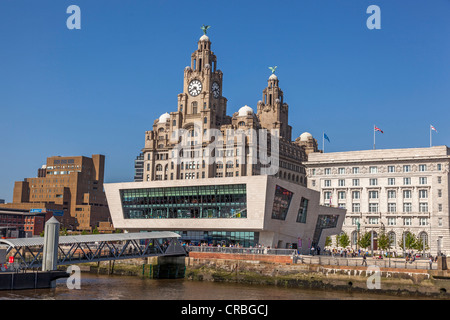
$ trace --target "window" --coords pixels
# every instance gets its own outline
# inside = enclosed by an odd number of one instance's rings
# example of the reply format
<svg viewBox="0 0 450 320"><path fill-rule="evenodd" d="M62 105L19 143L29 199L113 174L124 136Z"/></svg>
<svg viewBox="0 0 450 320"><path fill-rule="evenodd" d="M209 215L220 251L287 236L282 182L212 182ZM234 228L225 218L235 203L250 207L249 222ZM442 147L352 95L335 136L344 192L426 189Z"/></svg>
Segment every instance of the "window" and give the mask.
<svg viewBox="0 0 450 320"><path fill-rule="evenodd" d="M359 174L359 167L353 167L352 169L352 173L355 174Z"/></svg>
<svg viewBox="0 0 450 320"><path fill-rule="evenodd" d="M346 174L345 173L345 168L339 168L338 171L340 175Z"/></svg>
<svg viewBox="0 0 450 320"><path fill-rule="evenodd" d="M275 191L275 195L274 200L272 212L272 219L283 220L285 220L287 214L289 209L291 198L292 200L293 192L290 191L280 186L276 185Z"/></svg>
<svg viewBox="0 0 450 320"><path fill-rule="evenodd" d="M427 226L428 224L428 218L426 217L423 217L419 218L419 225L422 226Z"/></svg>
<svg viewBox="0 0 450 320"><path fill-rule="evenodd" d="M307 213L308 204L309 200L305 198L302 197L301 199L300 206L298 213L297 219L296 221L300 223L306 223Z"/></svg>
<svg viewBox="0 0 450 320"><path fill-rule="evenodd" d="M427 184L427 177L419 177L419 184L423 185Z"/></svg>
<svg viewBox="0 0 450 320"><path fill-rule="evenodd" d="M353 191L352 194L352 198L355 199L360 199L360 191Z"/></svg>
<svg viewBox="0 0 450 320"><path fill-rule="evenodd" d="M388 178L388 185L395 185L395 178Z"/></svg>
<svg viewBox="0 0 450 320"><path fill-rule="evenodd" d="M403 203L403 211L404 213L408 213L412 212L412 203Z"/></svg>
<svg viewBox="0 0 450 320"><path fill-rule="evenodd" d="M395 171L395 167L393 166L388 166L388 172L390 173L394 173Z"/></svg>
<svg viewBox="0 0 450 320"><path fill-rule="evenodd" d="M372 186L374 186L378 185L377 180L376 178L373 178L369 180L369 184Z"/></svg>
<svg viewBox="0 0 450 320"><path fill-rule="evenodd" d="M419 205L419 212L428 212L428 203L426 202L420 202Z"/></svg>
<svg viewBox="0 0 450 320"><path fill-rule="evenodd" d="M360 220L361 219L357 217L353 217L352 220L352 225L358 225L358 224Z"/></svg>
<svg viewBox="0 0 450 320"><path fill-rule="evenodd" d="M330 175L331 173L331 169L329 168L325 168L324 173L326 175Z"/></svg>
<svg viewBox="0 0 450 320"><path fill-rule="evenodd" d="M427 171L427 165L423 164L419 165L419 170L420 172L424 172Z"/></svg>
<svg viewBox="0 0 450 320"><path fill-rule="evenodd" d="M160 187L136 189L128 189L120 190L124 217L126 219L143 219L182 218L247 218L246 207L246 184L196 186L191 184L185 187ZM194 175L186 175L187 179L194 179Z"/></svg>
<svg viewBox="0 0 450 320"><path fill-rule="evenodd" d="M395 199L396 197L396 191L394 190L388 190L388 199Z"/></svg>
<svg viewBox="0 0 450 320"><path fill-rule="evenodd" d="M343 179L339 179L338 182L338 186L342 187L345 186L345 180Z"/></svg>
<svg viewBox="0 0 450 320"><path fill-rule="evenodd" d="M423 199L428 198L428 190L419 190L419 198Z"/></svg>
<svg viewBox="0 0 450 320"><path fill-rule="evenodd" d="M442 165L441 164L437 164L437 170L440 171L442 170Z"/></svg>
<svg viewBox="0 0 450 320"><path fill-rule="evenodd" d="M411 178L403 178L403 184L406 185L410 185L411 183Z"/></svg>
<svg viewBox="0 0 450 320"><path fill-rule="evenodd" d="M443 207L442 204L438 204L438 212L442 212Z"/></svg>
<svg viewBox="0 0 450 320"><path fill-rule="evenodd" d="M403 225L406 226L411 226L411 218L407 217L408 218L403 218Z"/></svg>
<svg viewBox="0 0 450 320"><path fill-rule="evenodd" d="M339 191L338 194L338 199L340 200L344 200L346 197L346 192L344 191Z"/></svg>
<svg viewBox="0 0 450 320"><path fill-rule="evenodd" d="M438 226L441 227L443 226L443 219L442 218L438 218Z"/></svg>
<svg viewBox="0 0 450 320"><path fill-rule="evenodd" d="M411 169L410 165L403 165L403 172L410 172L411 170Z"/></svg>
<svg viewBox="0 0 450 320"><path fill-rule="evenodd" d="M375 174L379 171L377 169L379 168L372 166L369 168L369 171L371 174Z"/></svg>
<svg viewBox="0 0 450 320"><path fill-rule="evenodd" d="M437 176L437 181L440 185L442 181L442 178L439 176L438 178Z"/></svg>
<svg viewBox="0 0 450 320"><path fill-rule="evenodd" d="M331 198L331 192L324 192L324 200L330 200Z"/></svg>
<svg viewBox="0 0 450 320"><path fill-rule="evenodd" d="M442 190L440 189L436 190L438 191L438 197L442 197Z"/></svg>
<svg viewBox="0 0 450 320"><path fill-rule="evenodd" d="M379 218L377 217L369 217L368 220L368 224L375 225L373 224L378 224L379 222Z"/></svg>
<svg viewBox="0 0 450 320"><path fill-rule="evenodd" d="M378 199L378 191L369 191L369 199Z"/></svg>
<svg viewBox="0 0 450 320"><path fill-rule="evenodd" d="M389 213L393 213L396 212L396 203L388 203L388 211Z"/></svg>
<svg viewBox="0 0 450 320"><path fill-rule="evenodd" d="M379 212L379 208L378 203L369 203L369 212L372 213L377 213Z"/></svg>
<svg viewBox="0 0 450 320"><path fill-rule="evenodd" d="M331 180L324 180L324 186L327 187L331 187Z"/></svg>
<svg viewBox="0 0 450 320"><path fill-rule="evenodd" d="M359 186L360 184L360 180L358 179L352 179L352 185L355 186Z"/></svg>
<svg viewBox="0 0 450 320"><path fill-rule="evenodd" d="M387 221L389 226L395 226L396 224L396 218L394 217L389 217Z"/></svg>

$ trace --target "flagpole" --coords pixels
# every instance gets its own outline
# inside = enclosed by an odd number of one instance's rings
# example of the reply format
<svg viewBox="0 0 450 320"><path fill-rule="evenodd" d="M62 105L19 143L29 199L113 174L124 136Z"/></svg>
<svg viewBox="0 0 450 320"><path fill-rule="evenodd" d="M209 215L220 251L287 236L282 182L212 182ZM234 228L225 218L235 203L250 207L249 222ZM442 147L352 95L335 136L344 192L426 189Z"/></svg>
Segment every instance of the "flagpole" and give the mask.
<svg viewBox="0 0 450 320"><path fill-rule="evenodd" d="M430 149L432 146L432 133L431 124L430 127Z"/></svg>
<svg viewBox="0 0 450 320"><path fill-rule="evenodd" d="M376 137L375 132L375 124L374 126L373 133L374 137L374 141L373 148L375 151L375 135Z"/></svg>
<svg viewBox="0 0 450 320"><path fill-rule="evenodd" d="M324 140L324 135L325 135L323 131L323 153L325 153Z"/></svg>

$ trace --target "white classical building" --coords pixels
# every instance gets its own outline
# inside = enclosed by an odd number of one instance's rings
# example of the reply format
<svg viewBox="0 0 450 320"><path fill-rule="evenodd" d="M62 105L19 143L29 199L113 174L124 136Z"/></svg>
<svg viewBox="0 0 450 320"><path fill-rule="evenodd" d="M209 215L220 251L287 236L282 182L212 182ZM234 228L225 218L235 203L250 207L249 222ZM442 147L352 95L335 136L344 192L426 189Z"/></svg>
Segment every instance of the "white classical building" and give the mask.
<svg viewBox="0 0 450 320"><path fill-rule="evenodd" d="M360 226L360 234L372 230L377 234L383 231L390 236L394 243L393 249L400 252L399 241L402 241L404 232L410 232L424 240L429 247L432 254L442 253L450 254L449 186L450 149L444 145L428 148L418 148L375 150L325 153L310 153L305 164L307 168L308 187L320 192L322 205L346 208L347 212L343 229L349 236L354 249L358 238L358 222Z"/></svg>
<svg viewBox="0 0 450 320"><path fill-rule="evenodd" d="M324 247L326 237L340 233L346 210L319 205L320 193L298 184L267 175L242 177L201 179L192 181L185 180L132 182L105 184L105 191L114 227L132 232L161 230L178 232L182 236L182 240L196 243L205 242L211 243L236 244L243 246L254 246L258 244L275 248L299 248L302 253L308 253L311 247Z"/></svg>

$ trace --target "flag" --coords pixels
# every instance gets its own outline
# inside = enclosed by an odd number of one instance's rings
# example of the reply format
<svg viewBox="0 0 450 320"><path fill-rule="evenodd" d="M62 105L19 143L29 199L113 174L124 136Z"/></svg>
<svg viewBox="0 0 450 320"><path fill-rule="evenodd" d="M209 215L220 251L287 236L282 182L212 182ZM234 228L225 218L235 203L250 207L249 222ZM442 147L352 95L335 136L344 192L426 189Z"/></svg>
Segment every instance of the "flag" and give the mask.
<svg viewBox="0 0 450 320"><path fill-rule="evenodd" d="M381 131L379 132L384 133L381 129L375 126L374 129L376 131Z"/></svg>
<svg viewBox="0 0 450 320"><path fill-rule="evenodd" d="M432 130L436 131L437 133L437 131L433 125L430 125L431 129Z"/></svg>
<svg viewBox="0 0 450 320"><path fill-rule="evenodd" d="M328 140L329 143L330 141L330 140L328 136L324 133L324 139Z"/></svg>

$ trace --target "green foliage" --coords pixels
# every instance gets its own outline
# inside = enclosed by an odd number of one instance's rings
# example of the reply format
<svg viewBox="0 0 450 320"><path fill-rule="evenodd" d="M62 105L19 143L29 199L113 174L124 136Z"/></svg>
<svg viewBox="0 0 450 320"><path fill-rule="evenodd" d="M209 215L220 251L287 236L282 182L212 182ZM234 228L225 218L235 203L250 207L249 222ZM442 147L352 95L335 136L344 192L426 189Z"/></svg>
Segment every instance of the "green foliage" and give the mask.
<svg viewBox="0 0 450 320"><path fill-rule="evenodd" d="M361 237L358 242L358 244L360 247L365 249L370 247L371 245L371 233L369 232L365 232Z"/></svg>
<svg viewBox="0 0 450 320"><path fill-rule="evenodd" d="M417 239L415 235L409 232L406 232L406 235L405 240L403 236L402 237L398 242L398 246L403 250L407 250L416 249L417 245Z"/></svg>
<svg viewBox="0 0 450 320"><path fill-rule="evenodd" d="M92 232L92 234L99 234L100 233L97 227L95 227Z"/></svg>
<svg viewBox="0 0 450 320"><path fill-rule="evenodd" d="M350 240L348 235L344 232L341 233L341 234L336 237L337 241L337 245L344 248L350 245Z"/></svg>
<svg viewBox="0 0 450 320"><path fill-rule="evenodd" d="M386 251L392 247L393 243L393 242L386 233L382 232L378 237L378 247L383 250Z"/></svg>
<svg viewBox="0 0 450 320"><path fill-rule="evenodd" d="M69 235L68 234L67 228L62 228L59 233L62 237L63 236Z"/></svg>
<svg viewBox="0 0 450 320"><path fill-rule="evenodd" d="M330 236L328 236L327 238L326 236L325 245L326 247L329 246L333 245L332 244L332 240Z"/></svg>

